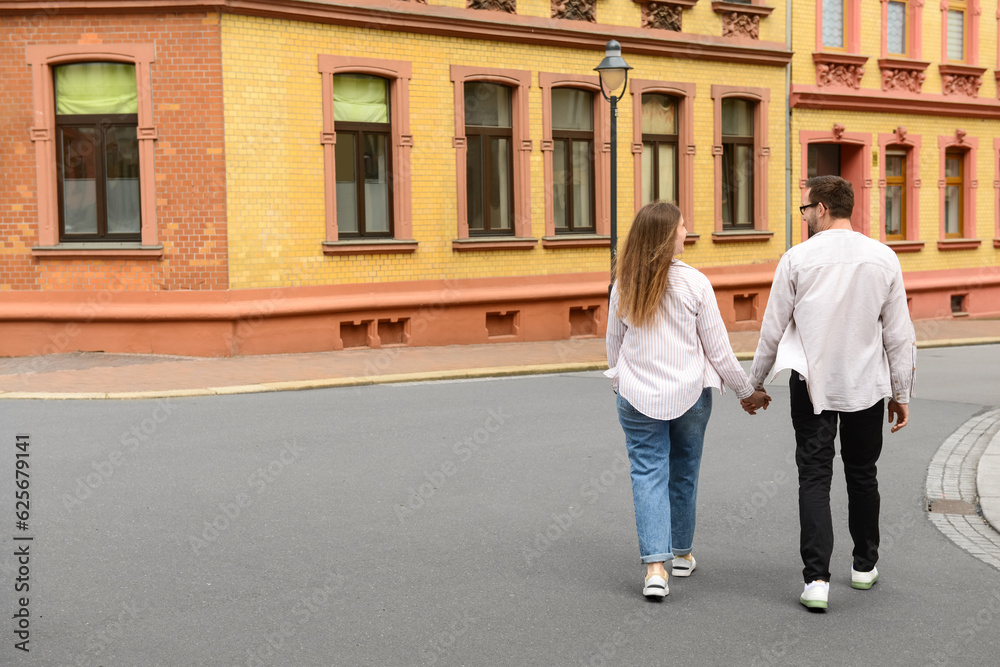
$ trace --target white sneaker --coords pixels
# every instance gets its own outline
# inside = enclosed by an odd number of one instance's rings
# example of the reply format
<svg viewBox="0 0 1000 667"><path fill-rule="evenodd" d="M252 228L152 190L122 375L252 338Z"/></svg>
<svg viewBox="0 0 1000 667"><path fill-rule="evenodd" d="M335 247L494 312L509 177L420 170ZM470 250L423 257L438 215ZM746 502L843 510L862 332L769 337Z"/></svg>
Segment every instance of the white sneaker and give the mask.
<svg viewBox="0 0 1000 667"><path fill-rule="evenodd" d="M874 566L870 572L864 572L856 571L852 566L851 577L852 587L855 589L866 590L871 588L878 579L879 575L877 570Z"/></svg>
<svg viewBox="0 0 1000 667"><path fill-rule="evenodd" d="M667 579L664 575L656 574L652 574L645 577L643 595L649 598L661 598L669 595L669 589L667 583Z"/></svg>
<svg viewBox="0 0 1000 667"><path fill-rule="evenodd" d="M816 580L805 585L804 591L800 597L801 604L811 609L820 609L824 610L828 608L829 583L821 580Z"/></svg>
<svg viewBox="0 0 1000 667"><path fill-rule="evenodd" d="M696 567L696 562L692 554L691 561L681 557L677 557L672 560L672 569L671 574L676 577L687 577L692 574Z"/></svg>

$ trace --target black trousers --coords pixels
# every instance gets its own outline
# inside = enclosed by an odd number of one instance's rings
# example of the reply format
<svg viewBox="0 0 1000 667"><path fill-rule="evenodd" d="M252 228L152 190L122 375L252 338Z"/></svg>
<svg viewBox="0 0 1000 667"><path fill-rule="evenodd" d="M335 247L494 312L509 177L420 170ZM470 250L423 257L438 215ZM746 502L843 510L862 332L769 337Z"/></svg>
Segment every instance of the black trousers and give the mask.
<svg viewBox="0 0 1000 667"><path fill-rule="evenodd" d="M834 442L839 422L842 461L844 465L849 503L849 529L854 542L853 567L859 571L871 571L878 560L880 496L878 489L876 464L881 452L884 411L884 399L864 410L856 412L824 411L816 416L805 382L797 372L793 371L790 378L791 415L796 437L796 458L799 480L800 550L804 566L803 576L806 583L816 580L830 581L831 574L829 570L834 541L830 502L830 493L835 452Z"/></svg>

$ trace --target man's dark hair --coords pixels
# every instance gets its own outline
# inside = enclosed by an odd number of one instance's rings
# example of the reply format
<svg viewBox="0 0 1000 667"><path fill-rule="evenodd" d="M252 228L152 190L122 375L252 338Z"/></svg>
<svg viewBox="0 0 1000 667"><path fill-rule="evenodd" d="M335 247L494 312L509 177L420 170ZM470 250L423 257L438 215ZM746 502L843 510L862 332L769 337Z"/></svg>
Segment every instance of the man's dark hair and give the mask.
<svg viewBox="0 0 1000 667"><path fill-rule="evenodd" d="M828 208L833 219L850 219L854 206L854 196L853 187L850 182L838 176L831 175L815 176L806 181L805 188L810 190L810 204L822 203Z"/></svg>

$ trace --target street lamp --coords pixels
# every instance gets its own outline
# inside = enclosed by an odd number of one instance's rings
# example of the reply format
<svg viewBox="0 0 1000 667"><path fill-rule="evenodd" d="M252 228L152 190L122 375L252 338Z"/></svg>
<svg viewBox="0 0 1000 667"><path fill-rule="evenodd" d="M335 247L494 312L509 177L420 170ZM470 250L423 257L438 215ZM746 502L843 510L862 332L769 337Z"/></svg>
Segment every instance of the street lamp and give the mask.
<svg viewBox="0 0 1000 667"><path fill-rule="evenodd" d="M609 300L614 277L617 245L617 102L624 94L627 81L628 71L632 69L621 56L621 45L615 40L611 40L606 43L605 57L595 69L600 77L602 96L610 102L611 114L610 124L611 136L610 145L611 149L610 192L610 267Z"/></svg>

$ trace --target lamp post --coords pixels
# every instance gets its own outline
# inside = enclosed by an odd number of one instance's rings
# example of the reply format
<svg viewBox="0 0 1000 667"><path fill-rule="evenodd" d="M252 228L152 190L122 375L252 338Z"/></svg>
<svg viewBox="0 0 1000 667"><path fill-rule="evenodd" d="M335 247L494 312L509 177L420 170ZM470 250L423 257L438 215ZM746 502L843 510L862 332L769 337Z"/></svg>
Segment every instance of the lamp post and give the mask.
<svg viewBox="0 0 1000 667"><path fill-rule="evenodd" d="M609 101L611 110L610 127L611 134L610 143L611 150L610 189L610 267L609 300L614 279L617 245L617 118L618 114L617 103L625 93L628 71L632 69L621 56L621 45L615 40L611 40L606 43L605 57L595 69L599 73L602 96Z"/></svg>

